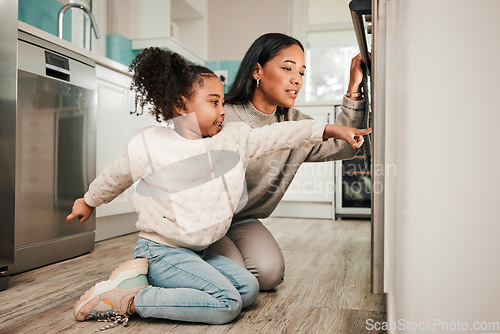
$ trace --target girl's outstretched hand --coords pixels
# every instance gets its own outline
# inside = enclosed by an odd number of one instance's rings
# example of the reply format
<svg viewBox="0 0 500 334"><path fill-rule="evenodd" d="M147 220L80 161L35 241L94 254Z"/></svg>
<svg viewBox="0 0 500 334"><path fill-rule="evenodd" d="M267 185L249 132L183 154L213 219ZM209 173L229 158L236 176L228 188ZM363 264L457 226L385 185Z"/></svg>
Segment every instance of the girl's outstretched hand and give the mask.
<svg viewBox="0 0 500 334"><path fill-rule="evenodd" d="M67 224L70 224L73 219L78 217L80 222L82 223L86 221L90 216L95 208L88 205L83 198L78 198L80 199L75 200L74 205L73 205L71 214L67 216L66 221Z"/></svg>
<svg viewBox="0 0 500 334"><path fill-rule="evenodd" d="M337 125L331 124L327 124L323 135L323 139L326 140L330 138L340 139L345 141L349 144L355 149L360 148L364 141L363 136L371 133L371 128L365 129L358 129L346 126Z"/></svg>

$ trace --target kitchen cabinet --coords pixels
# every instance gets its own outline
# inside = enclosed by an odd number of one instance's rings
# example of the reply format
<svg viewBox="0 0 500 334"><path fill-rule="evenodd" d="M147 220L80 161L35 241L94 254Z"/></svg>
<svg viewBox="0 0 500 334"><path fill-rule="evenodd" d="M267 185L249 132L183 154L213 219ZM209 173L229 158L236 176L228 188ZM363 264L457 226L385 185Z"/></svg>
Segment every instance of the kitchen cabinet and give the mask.
<svg viewBox="0 0 500 334"><path fill-rule="evenodd" d="M98 174L109 164L115 160L126 149L128 141L133 133L138 129L155 124L155 118L148 113L148 107L135 109L135 93L130 90L131 78L130 76L103 66L96 65L98 101L97 132L97 147L96 168ZM135 231L136 216L131 203L131 197L134 191L132 186L112 201L96 208L96 241L128 233Z"/></svg>
<svg viewBox="0 0 500 334"><path fill-rule="evenodd" d="M199 63L204 63L207 58L208 40L207 0L172 0L171 21L171 36L192 53L199 58Z"/></svg>
<svg viewBox="0 0 500 334"><path fill-rule="evenodd" d="M96 66L98 96L97 139L97 148L96 167L98 175L109 164L115 160L125 150L126 145L131 133L131 128L129 111L132 107L129 95L130 77L101 66ZM96 209L96 214L98 217L134 211L130 201L132 191L128 189L114 200L110 203L101 206Z"/></svg>
<svg viewBox="0 0 500 334"><path fill-rule="evenodd" d="M207 0L109 0L106 17L108 22L108 34L119 34L131 40L132 50L141 50L148 47L154 46L173 51L182 55L190 62L203 65L207 57ZM124 21L124 17L129 18Z"/></svg>
<svg viewBox="0 0 500 334"><path fill-rule="evenodd" d="M276 217L305 218L330 219L334 218L335 204L334 200L335 182L335 161L329 162L303 163L300 167L282 200L275 210L272 215ZM312 117L317 121L322 122L333 122L334 109L333 105L329 106L295 106L302 112Z"/></svg>

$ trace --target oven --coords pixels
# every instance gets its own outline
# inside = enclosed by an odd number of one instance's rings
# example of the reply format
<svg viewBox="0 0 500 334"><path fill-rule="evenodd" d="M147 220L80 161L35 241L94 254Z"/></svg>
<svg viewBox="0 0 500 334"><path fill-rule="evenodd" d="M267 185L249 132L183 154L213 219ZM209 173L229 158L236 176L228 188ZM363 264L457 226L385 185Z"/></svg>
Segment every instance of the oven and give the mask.
<svg viewBox="0 0 500 334"><path fill-rule="evenodd" d="M366 100L365 115L365 127L372 127L372 134L365 137L364 151L365 165L371 176L371 220L372 224L371 239L372 260L371 275L371 283L372 293L384 294L384 213L385 171L385 42L386 38L385 9L386 1L372 0L352 0L349 4L354 29L360 52L365 68L365 78L363 88Z"/></svg>

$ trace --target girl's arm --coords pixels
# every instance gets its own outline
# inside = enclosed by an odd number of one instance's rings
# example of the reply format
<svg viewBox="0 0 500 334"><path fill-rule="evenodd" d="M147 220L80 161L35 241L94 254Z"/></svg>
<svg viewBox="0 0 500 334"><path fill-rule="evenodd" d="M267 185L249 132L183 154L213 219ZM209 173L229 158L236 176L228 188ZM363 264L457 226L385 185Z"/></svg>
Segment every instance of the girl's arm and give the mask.
<svg viewBox="0 0 500 334"><path fill-rule="evenodd" d="M371 129L358 129L350 127L340 125L330 124L326 124L323 136L323 140L327 140L330 138L340 139L348 143L354 149L359 149L364 141L363 136L371 133Z"/></svg>
<svg viewBox="0 0 500 334"><path fill-rule="evenodd" d="M360 130L350 127L331 124L321 124L311 120L301 120L276 123L259 128L251 129L246 140L247 144L246 157L250 159L255 159L261 156L272 154L273 152L299 148L309 148L313 145L333 137L345 141L354 148L359 148L363 142L362 136L371 132L371 129Z"/></svg>
<svg viewBox="0 0 500 334"><path fill-rule="evenodd" d="M325 126L325 124L319 124L312 120L302 120L298 121L292 121L276 123L258 128L251 129L246 137L246 159L254 159L279 151L309 147L313 144L322 142ZM239 123L247 127L249 126L244 123ZM240 134L245 133L241 130Z"/></svg>
<svg viewBox="0 0 500 334"><path fill-rule="evenodd" d="M93 212L94 208L102 204L110 202L133 184L133 181L130 169L128 154L126 150L119 158L105 168L90 185L88 190L83 198L76 199L74 203L71 214L67 216L66 221L68 225L75 218L79 218L80 223L86 221Z"/></svg>
<svg viewBox="0 0 500 334"><path fill-rule="evenodd" d="M85 203L92 207L97 207L103 204L108 203L118 196L132 185L134 181L132 176L128 150L127 150L116 160L104 168L104 169L89 186L88 190L84 196Z"/></svg>

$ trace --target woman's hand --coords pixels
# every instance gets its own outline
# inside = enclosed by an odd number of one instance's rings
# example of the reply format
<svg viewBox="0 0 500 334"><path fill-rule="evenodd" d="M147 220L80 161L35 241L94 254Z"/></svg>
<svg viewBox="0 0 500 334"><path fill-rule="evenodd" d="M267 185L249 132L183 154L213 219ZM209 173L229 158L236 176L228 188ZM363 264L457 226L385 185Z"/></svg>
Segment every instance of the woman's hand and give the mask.
<svg viewBox="0 0 500 334"><path fill-rule="evenodd" d="M67 224L70 224L73 219L77 217L78 217L80 222L82 223L86 221L90 216L95 208L88 205L83 198L78 198L80 199L75 200L74 205L73 205L71 214L67 216L66 220Z"/></svg>
<svg viewBox="0 0 500 334"><path fill-rule="evenodd" d="M350 79L347 91L349 93L361 93L361 88L363 80L363 71L361 66L362 62L361 55L357 54L351 61L350 72ZM351 97L351 99L356 100L361 100L363 97ZM371 60L371 53L368 54Z"/></svg>
<svg viewBox="0 0 500 334"><path fill-rule="evenodd" d="M371 128L367 129L358 129L346 126L337 125L331 124L327 124L324 131L323 137L324 141L330 138L340 139L345 141L349 144L355 149L360 148L364 141L363 136L371 133Z"/></svg>

